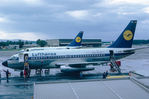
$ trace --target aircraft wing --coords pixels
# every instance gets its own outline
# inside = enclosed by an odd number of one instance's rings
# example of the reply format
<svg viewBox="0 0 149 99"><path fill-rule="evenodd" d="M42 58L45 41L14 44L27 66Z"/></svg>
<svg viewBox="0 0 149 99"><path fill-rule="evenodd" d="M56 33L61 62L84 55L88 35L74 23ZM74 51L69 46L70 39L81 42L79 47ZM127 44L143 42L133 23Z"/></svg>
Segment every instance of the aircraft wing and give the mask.
<svg viewBox="0 0 149 99"><path fill-rule="evenodd" d="M108 63L110 61L102 61L100 62L85 62L71 63L58 63L54 65L59 66L63 66L66 65L64 66L77 67L86 67L88 65L102 65Z"/></svg>
<svg viewBox="0 0 149 99"><path fill-rule="evenodd" d="M85 62L71 63L66 63L68 64L64 63L61 63L55 64L60 67L61 72L73 72L78 73L76 72L88 71L96 69L93 67L95 65L100 65L108 63L108 61L104 61L99 63L95 62ZM88 66L91 65L92 65L92 66Z"/></svg>

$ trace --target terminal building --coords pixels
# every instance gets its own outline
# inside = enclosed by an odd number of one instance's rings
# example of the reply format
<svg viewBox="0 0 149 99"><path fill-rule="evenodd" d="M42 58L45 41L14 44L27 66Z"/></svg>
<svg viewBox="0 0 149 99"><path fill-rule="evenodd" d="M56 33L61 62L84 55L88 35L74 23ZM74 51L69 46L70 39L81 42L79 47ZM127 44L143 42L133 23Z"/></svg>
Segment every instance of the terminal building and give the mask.
<svg viewBox="0 0 149 99"><path fill-rule="evenodd" d="M52 47L64 46L68 46L66 45L70 44L70 41L71 43L73 39L48 39L50 40L46 40L47 44L47 46ZM101 43L101 39L83 39L82 42L82 46L85 47L101 47L102 41Z"/></svg>

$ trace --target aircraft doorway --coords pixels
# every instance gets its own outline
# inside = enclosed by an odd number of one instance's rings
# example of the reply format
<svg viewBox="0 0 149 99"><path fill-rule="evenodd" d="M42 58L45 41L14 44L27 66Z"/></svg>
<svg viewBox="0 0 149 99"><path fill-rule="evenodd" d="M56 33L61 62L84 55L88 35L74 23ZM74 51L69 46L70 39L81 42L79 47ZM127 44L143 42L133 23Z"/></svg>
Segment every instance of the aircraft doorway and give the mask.
<svg viewBox="0 0 149 99"><path fill-rule="evenodd" d="M28 54L24 54L24 62L27 62L28 60Z"/></svg>
<svg viewBox="0 0 149 99"><path fill-rule="evenodd" d="M28 54L19 53L19 62L27 62L28 60Z"/></svg>
<svg viewBox="0 0 149 99"><path fill-rule="evenodd" d="M108 51L110 52L110 57L113 57L114 55L114 51L112 50Z"/></svg>

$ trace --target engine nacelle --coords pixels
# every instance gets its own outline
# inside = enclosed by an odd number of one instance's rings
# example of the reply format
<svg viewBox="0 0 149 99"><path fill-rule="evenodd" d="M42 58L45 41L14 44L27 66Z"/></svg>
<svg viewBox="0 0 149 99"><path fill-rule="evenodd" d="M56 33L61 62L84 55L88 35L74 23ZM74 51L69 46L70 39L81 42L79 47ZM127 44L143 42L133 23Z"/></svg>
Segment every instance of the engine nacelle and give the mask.
<svg viewBox="0 0 149 99"><path fill-rule="evenodd" d="M87 71L94 70L96 68L90 67L74 67L66 66L61 66L60 68L62 73L63 72L78 72Z"/></svg>

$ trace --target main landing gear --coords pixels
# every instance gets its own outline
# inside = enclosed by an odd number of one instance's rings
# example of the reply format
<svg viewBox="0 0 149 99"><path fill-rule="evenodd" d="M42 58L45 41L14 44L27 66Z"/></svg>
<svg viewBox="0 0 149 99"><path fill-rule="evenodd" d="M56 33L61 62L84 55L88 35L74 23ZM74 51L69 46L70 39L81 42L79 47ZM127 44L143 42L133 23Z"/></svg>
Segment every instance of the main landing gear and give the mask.
<svg viewBox="0 0 149 99"><path fill-rule="evenodd" d="M36 75L42 76L43 73L43 69L36 69L35 72ZM47 77L50 73L50 69L45 69L44 72L44 73Z"/></svg>

